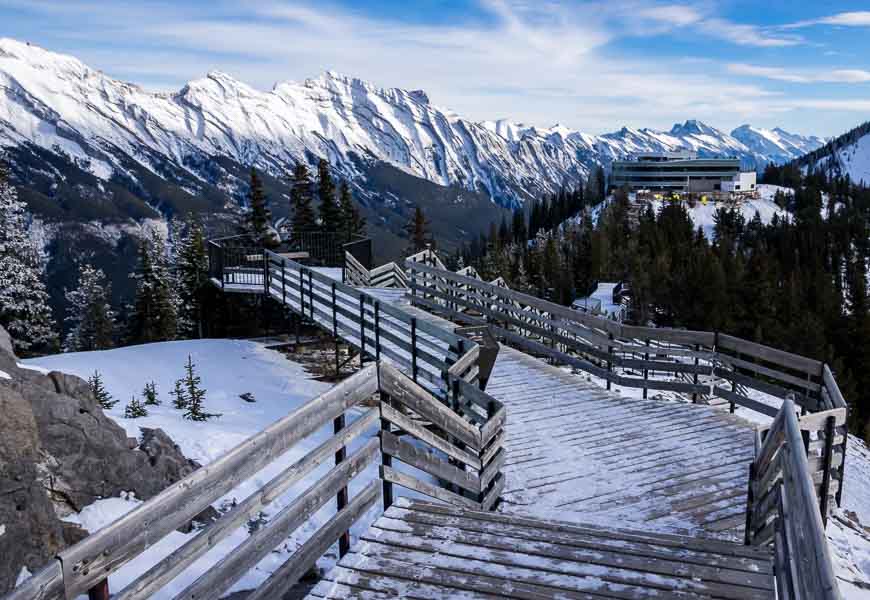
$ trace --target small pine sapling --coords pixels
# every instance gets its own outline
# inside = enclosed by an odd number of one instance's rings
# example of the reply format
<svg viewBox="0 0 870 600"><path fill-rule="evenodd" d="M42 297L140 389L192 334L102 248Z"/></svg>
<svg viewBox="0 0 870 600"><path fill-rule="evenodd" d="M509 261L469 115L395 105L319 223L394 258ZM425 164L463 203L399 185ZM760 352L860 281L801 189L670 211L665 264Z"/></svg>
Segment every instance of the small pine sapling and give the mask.
<svg viewBox="0 0 870 600"><path fill-rule="evenodd" d="M118 400L113 399L104 386L101 375L96 369L94 373L88 380L88 383L95 399L105 411L114 407L118 402Z"/></svg>
<svg viewBox="0 0 870 600"><path fill-rule="evenodd" d="M124 417L130 419L149 416L147 410L143 404L134 395L126 406L125 409Z"/></svg>
<svg viewBox="0 0 870 600"><path fill-rule="evenodd" d="M151 382L146 383L143 391L143 395L145 400L144 404L150 406L157 406L161 404L160 400L159 400L155 382L151 380Z"/></svg>
<svg viewBox="0 0 870 600"><path fill-rule="evenodd" d="M173 398L173 404L176 409L186 409L188 406L188 398L185 389L185 381L183 378L176 380L174 388L170 393Z"/></svg>
<svg viewBox="0 0 870 600"><path fill-rule="evenodd" d="M196 421L205 421L211 418L221 417L219 413L209 413L204 411L204 405L206 390L200 387L201 380L195 371L195 365L192 361L192 357L189 355L187 364L185 367L186 375L184 381L184 385L187 398L187 409L184 415L185 419Z"/></svg>

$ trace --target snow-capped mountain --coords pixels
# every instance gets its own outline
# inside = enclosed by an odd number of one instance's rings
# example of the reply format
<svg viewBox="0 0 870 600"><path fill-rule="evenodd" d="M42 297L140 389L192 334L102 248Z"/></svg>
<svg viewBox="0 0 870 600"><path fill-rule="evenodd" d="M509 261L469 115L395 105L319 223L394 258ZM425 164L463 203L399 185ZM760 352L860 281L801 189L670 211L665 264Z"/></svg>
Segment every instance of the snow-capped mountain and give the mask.
<svg viewBox="0 0 870 600"><path fill-rule="evenodd" d="M45 153L66 158L100 182L121 183L126 190L154 207L161 193L144 193L154 175L191 198L222 194L238 199L244 167L254 165L279 178L297 161L313 162L326 156L338 174L352 179L365 195L372 165L387 164L415 178L485 194L503 206L512 206L585 177L593 166L641 152L692 148L703 155L741 156L747 166L791 159L822 143L816 138L803 138L775 130L780 138L789 140L778 153L768 150L765 141L775 144L762 129L741 128L733 136L694 120L665 131L623 129L609 134L592 136L560 126L544 129L501 121L473 122L435 105L422 90L382 89L363 81L329 72L301 83L279 83L269 92L259 91L219 71L191 82L175 93L152 93L112 78L74 58L11 39L1 39L0 54L0 147L30 149L29 162L37 162L41 172L51 172Z"/></svg>
<svg viewBox="0 0 870 600"><path fill-rule="evenodd" d="M815 136L806 137L789 133L779 128L771 129L756 128L747 124L734 129L731 133L732 137L740 141L764 163L770 162L777 163L784 163L806 154L824 145L825 141Z"/></svg>

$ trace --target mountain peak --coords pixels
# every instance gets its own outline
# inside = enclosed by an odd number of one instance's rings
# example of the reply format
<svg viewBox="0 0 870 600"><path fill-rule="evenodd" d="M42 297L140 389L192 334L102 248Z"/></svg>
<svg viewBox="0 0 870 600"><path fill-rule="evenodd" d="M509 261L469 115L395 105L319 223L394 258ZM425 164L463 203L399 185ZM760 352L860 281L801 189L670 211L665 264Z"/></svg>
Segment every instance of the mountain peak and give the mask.
<svg viewBox="0 0 870 600"><path fill-rule="evenodd" d="M682 125L678 123L674 125L670 131L671 135L679 136L696 135L716 135L718 131L699 120L695 119L690 119L685 121Z"/></svg>

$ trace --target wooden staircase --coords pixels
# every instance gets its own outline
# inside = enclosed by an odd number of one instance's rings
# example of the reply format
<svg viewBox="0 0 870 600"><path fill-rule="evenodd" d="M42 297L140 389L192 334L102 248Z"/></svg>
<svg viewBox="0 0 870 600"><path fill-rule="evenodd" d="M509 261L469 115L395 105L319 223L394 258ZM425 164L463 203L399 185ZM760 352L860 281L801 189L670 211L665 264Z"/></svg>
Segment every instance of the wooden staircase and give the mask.
<svg viewBox="0 0 870 600"><path fill-rule="evenodd" d="M547 598L620 599L677 598L774 599L773 558L770 547L752 547L718 540L517 517L401 498L360 537L360 541L310 593L309 598L504 598L531 599Z"/></svg>

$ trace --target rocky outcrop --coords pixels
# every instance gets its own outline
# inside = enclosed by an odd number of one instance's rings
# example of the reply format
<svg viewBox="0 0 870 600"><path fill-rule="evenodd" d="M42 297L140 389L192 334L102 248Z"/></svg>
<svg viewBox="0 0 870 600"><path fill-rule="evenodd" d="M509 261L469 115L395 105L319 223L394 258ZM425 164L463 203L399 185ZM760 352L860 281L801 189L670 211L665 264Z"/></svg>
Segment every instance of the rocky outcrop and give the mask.
<svg viewBox="0 0 870 600"><path fill-rule="evenodd" d="M23 566L32 572L39 568L60 549L81 539L86 532L59 519L67 514L79 510L98 499L133 491L139 499L147 499L195 470L199 465L182 454L178 447L161 429L143 430L141 441L127 436L125 430L104 414L92 395L86 382L77 377L57 372L46 374L17 367L15 358L0 346L0 367L10 378L0 378L0 538L0 593L11 589ZM197 517L201 522L215 513L209 512ZM0 344L4 333L0 327Z"/></svg>

